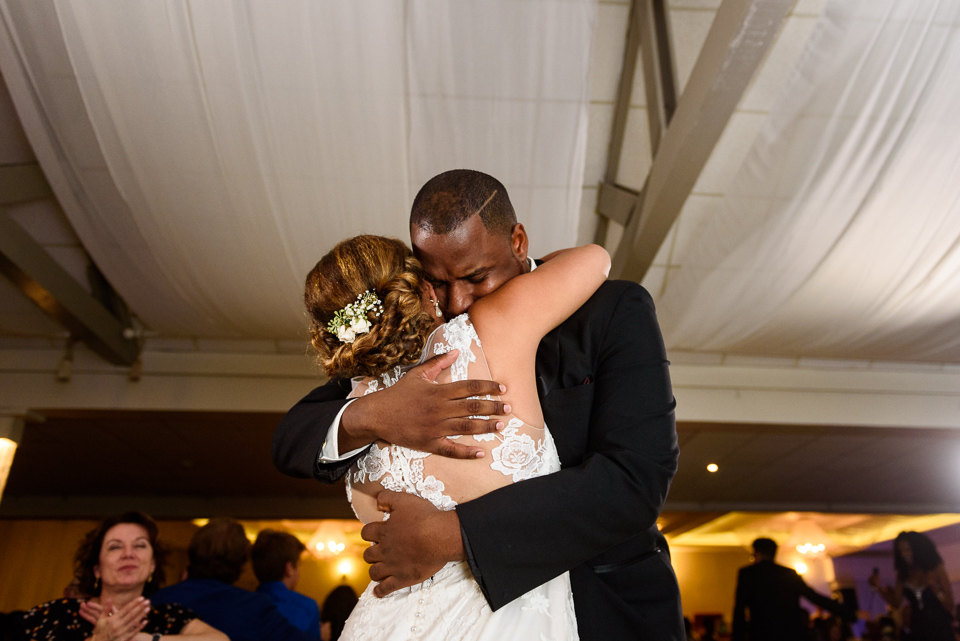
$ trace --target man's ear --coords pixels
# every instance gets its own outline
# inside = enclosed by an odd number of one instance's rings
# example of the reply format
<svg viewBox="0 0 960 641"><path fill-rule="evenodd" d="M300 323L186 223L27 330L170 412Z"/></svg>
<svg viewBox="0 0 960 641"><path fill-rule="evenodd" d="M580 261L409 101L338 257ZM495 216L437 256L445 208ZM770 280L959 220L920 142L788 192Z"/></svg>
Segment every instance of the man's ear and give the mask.
<svg viewBox="0 0 960 641"><path fill-rule="evenodd" d="M292 576L296 572L297 566L297 562L291 561L287 561L285 565L284 577L286 578Z"/></svg>
<svg viewBox="0 0 960 641"><path fill-rule="evenodd" d="M527 260L528 246L528 238L522 223L516 223L511 233L511 248L512 252L519 261L525 264Z"/></svg>

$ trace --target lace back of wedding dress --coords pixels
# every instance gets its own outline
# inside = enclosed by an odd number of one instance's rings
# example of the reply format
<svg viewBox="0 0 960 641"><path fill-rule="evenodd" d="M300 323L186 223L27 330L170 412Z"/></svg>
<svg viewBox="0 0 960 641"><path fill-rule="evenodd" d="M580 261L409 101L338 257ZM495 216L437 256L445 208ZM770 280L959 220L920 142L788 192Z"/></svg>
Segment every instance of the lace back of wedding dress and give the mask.
<svg viewBox="0 0 960 641"><path fill-rule="evenodd" d="M348 620L341 639L345 641L499 641L510 639L578 641L578 634L569 576L565 572L492 613L466 562L450 562L423 583L397 590L384 598L373 597L374 582L367 587ZM511 483L560 470L560 465L555 446L548 430L527 424L519 416L505 416L505 429L498 433L457 437L460 443L481 446L486 454L482 459L456 460L379 442L355 463L347 475L347 492L355 512L363 523L386 518L377 508L376 497L384 488L423 497L441 510L453 509L457 504ZM438 382L491 378L481 343L466 314L438 327L428 342L421 360L456 349L460 351L455 363L438 378ZM380 377L355 381L354 397L374 393L396 383L404 374L399 368Z"/></svg>
<svg viewBox="0 0 960 641"><path fill-rule="evenodd" d="M441 510L453 509L457 504L506 485L560 470L560 465L555 446L548 430L531 425L512 414L504 417L505 428L498 432L468 436L448 437L466 445L477 445L485 451L484 457L474 460L457 460L433 455L379 441L353 465L347 476L348 497L359 519L365 523L384 518L376 508L376 495L383 489L414 494L428 500ZM464 314L436 329L428 341L420 360L458 349L457 361L437 378L437 383L492 378L479 338L468 316ZM376 378L355 379L352 397L374 393L396 383L404 373L399 367Z"/></svg>

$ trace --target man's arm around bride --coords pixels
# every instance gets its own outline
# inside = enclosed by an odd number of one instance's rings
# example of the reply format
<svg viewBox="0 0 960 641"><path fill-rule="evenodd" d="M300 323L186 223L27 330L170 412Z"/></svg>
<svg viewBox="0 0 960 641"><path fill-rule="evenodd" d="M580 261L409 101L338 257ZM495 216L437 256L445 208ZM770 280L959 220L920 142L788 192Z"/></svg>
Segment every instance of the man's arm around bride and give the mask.
<svg viewBox="0 0 960 641"><path fill-rule="evenodd" d="M636 283L608 280L578 311L542 339L537 354L537 385L545 421L556 440L562 471L510 485L443 512L413 495L384 492L379 498L381 510L391 512L390 520L365 526L363 537L377 543L364 553L379 595L421 582L449 561L468 560L474 577L494 610L569 569L581 639L683 639L679 593L665 540L655 526L679 458L667 361L651 297ZM346 403L349 381L335 380L311 392L292 409L278 426L273 443L274 461L283 473L331 482L346 472L354 458L320 462L329 435L336 434L336 452L348 452L379 439L433 453L465 459L476 452L447 439L448 435L481 433L496 430L495 422L470 417L503 413L502 404L467 397L500 394L497 382L473 381L436 385L431 381L451 359L449 354L412 370L392 388ZM472 303L528 269L526 233L518 223L508 237L487 229L479 213L446 230L430 221L444 221L449 206L480 212L483 202L472 203L476 188L449 190L448 171L427 183L418 195L411 216L412 244L435 288L447 319L466 311ZM460 180L469 184L477 172L470 172Z"/></svg>

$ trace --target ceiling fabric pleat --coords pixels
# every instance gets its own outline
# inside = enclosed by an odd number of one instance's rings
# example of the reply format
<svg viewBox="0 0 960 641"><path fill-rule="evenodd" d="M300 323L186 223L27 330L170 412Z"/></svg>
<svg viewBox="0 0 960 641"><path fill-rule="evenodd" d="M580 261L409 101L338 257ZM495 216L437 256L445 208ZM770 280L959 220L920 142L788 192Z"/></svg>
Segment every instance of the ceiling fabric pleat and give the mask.
<svg viewBox="0 0 960 641"><path fill-rule="evenodd" d="M669 349L778 356L950 362L960 361L960 189L960 9L958 1L839 0L828 2L797 65L741 168L714 208L690 234L691 249L679 269L671 270L657 307Z"/></svg>
<svg viewBox="0 0 960 641"><path fill-rule="evenodd" d="M358 233L376 233L408 239L407 214L417 188L434 173L462 166L488 171L504 181L533 238L533 252L543 253L576 242L585 149L590 60L596 8L592 1L483 2L355 0L274 2L213 0L1 0L2 18L15 55L0 57L5 77L18 74L31 87L33 101L20 97L17 106L33 144L55 190L84 245L109 280L149 328L164 335L284 338L305 335L301 298L304 275L335 242Z"/></svg>

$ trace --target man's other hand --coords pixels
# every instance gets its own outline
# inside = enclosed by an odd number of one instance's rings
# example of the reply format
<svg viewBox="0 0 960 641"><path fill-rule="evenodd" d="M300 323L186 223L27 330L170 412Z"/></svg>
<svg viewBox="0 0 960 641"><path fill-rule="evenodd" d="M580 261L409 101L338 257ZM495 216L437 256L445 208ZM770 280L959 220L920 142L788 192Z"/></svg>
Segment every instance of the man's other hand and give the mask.
<svg viewBox="0 0 960 641"><path fill-rule="evenodd" d="M494 381L472 380L438 384L434 381L439 373L454 362L458 352L454 351L435 357L412 369L395 384L381 391L361 397L347 407L341 419L337 446L341 452L360 448L379 439L398 445L451 458L476 458L484 455L480 447L458 444L446 436L489 433L503 429L504 421L474 417L500 416L511 412L510 405L497 400L483 400L484 396L498 396L507 390Z"/></svg>
<svg viewBox="0 0 960 641"><path fill-rule="evenodd" d="M448 562L465 559L459 523L455 511L441 511L428 501L410 494L384 491L378 495L378 509L389 514L387 521L368 523L361 531L362 538L373 544L364 551L363 557L371 566L369 573L371 580L379 583L374 589L375 596L382 597L402 588L418 584L435 574Z"/></svg>

